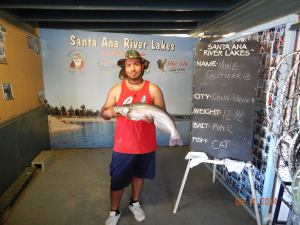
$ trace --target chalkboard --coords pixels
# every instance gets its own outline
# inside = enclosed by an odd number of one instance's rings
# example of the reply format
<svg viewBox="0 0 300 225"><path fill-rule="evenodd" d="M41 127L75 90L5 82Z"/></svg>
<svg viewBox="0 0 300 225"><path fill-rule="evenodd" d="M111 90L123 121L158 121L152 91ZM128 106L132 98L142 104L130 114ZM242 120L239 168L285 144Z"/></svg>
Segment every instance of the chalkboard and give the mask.
<svg viewBox="0 0 300 225"><path fill-rule="evenodd" d="M252 159L252 147L255 104L255 96L258 76L259 62L259 44L255 42L244 43L203 43L199 42L197 46L195 56L195 69L193 99L193 111L191 143L191 150L203 152L207 153L209 157L221 159L228 158L243 161L248 161Z"/></svg>

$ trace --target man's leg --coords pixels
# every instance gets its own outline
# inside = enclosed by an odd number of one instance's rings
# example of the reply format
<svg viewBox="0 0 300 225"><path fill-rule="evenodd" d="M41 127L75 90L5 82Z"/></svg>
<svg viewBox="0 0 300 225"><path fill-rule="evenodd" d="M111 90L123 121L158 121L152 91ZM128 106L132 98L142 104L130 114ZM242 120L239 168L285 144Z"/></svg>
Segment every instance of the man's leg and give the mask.
<svg viewBox="0 0 300 225"><path fill-rule="evenodd" d="M139 202L141 193L142 191L144 180L145 178L149 179L153 179L155 176L155 152L151 152L151 153L142 154L138 155L138 160L135 168L134 175L132 179L132 193L131 200L129 204L129 208L132 212L133 213L136 220L140 222L144 220L145 220L145 213L141 207Z"/></svg>
<svg viewBox="0 0 300 225"><path fill-rule="evenodd" d="M110 188L111 206L111 210L118 210L119 208L120 203L124 190L124 188L128 186L131 182L132 181L134 164L131 162L134 162L134 155L130 154L126 154L115 152L113 152L112 157L112 161L110 165L111 186Z"/></svg>
<svg viewBox="0 0 300 225"><path fill-rule="evenodd" d="M113 191L112 189L110 193L111 197L111 209L112 211L120 209L119 208L120 203L123 193L124 189L122 189L118 191Z"/></svg>
<svg viewBox="0 0 300 225"><path fill-rule="evenodd" d="M136 177L133 177L132 182L132 196L131 196L133 201L139 201L144 181L144 179Z"/></svg>
<svg viewBox="0 0 300 225"><path fill-rule="evenodd" d="M134 215L134 217L137 221L141 222L141 221L145 220L145 214L139 203L140 196L142 189L144 181L144 179L142 178L136 177L134 176L132 180L132 194L131 199L128 206L130 210Z"/></svg>
<svg viewBox="0 0 300 225"><path fill-rule="evenodd" d="M121 214L119 208L120 201L123 193L123 189L116 191L111 190L110 192L111 200L111 212L110 210L109 215L105 222L105 225L117 225L119 219Z"/></svg>
<svg viewBox="0 0 300 225"><path fill-rule="evenodd" d="M132 175L131 163L130 162L131 159L129 155L113 152L112 159L112 161L110 165L111 185L110 191L111 203L111 210L107 219L105 223L105 225L115 225L117 224L120 217L121 213L119 209L120 202L123 194L124 187L128 186L130 184Z"/></svg>
<svg viewBox="0 0 300 225"><path fill-rule="evenodd" d="M141 154L139 155L132 180L132 196L131 196L133 201L139 201L143 186L144 182L144 179L154 179L155 175L155 152L149 152L151 153Z"/></svg>

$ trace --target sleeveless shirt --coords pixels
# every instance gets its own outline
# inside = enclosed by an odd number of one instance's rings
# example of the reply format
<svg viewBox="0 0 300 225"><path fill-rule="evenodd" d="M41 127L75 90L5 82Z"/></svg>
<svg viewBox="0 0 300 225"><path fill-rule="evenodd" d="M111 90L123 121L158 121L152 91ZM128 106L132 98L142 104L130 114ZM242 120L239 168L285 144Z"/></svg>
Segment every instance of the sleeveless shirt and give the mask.
<svg viewBox="0 0 300 225"><path fill-rule="evenodd" d="M156 142L156 132L154 123L150 123L145 121L136 121L130 120L122 116L118 116L116 119L116 126L114 142L114 151L122 153L131 154L142 154L149 153L155 151L157 147ZM123 80L121 86L121 93L119 98L116 104L118 106L125 104L135 103L142 102L150 104L153 104L153 100L150 93L149 86L151 81L145 81L143 86L140 90L136 91L131 90L127 87L125 79Z"/></svg>

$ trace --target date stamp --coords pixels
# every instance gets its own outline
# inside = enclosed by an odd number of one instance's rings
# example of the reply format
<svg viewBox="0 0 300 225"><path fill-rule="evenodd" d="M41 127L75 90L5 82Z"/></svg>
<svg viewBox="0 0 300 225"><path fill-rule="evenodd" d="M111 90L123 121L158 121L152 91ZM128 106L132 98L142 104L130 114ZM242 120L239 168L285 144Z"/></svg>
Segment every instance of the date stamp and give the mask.
<svg viewBox="0 0 300 225"><path fill-rule="evenodd" d="M266 197L262 197L260 200L260 203L257 199L257 198L252 199L250 198L247 200L246 200L243 198L238 197L235 202L236 206L244 206L245 204L249 204L247 205L252 206L257 203L259 205L263 206L267 206L276 205L277 201L277 199L275 198Z"/></svg>

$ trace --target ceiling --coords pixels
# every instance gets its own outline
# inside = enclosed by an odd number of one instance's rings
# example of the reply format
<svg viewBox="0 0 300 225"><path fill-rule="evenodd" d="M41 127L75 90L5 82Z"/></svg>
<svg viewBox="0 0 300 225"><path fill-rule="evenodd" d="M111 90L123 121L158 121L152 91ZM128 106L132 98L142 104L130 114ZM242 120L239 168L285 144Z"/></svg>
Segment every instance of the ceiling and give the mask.
<svg viewBox="0 0 300 225"><path fill-rule="evenodd" d="M72 1L66 0L29 0L25 1L17 0L1 0L0 5L0 16L13 18L23 24L23 26L46 28L65 29L80 29L92 31L150 34L189 34L193 36L197 36L201 33L206 35L223 34L231 32L236 32L259 24L300 10L300 1L296 0L184 0L167 0L163 1L155 0L118 0L112 1L104 0L100 1L86 0L87 1L79 0Z"/></svg>

